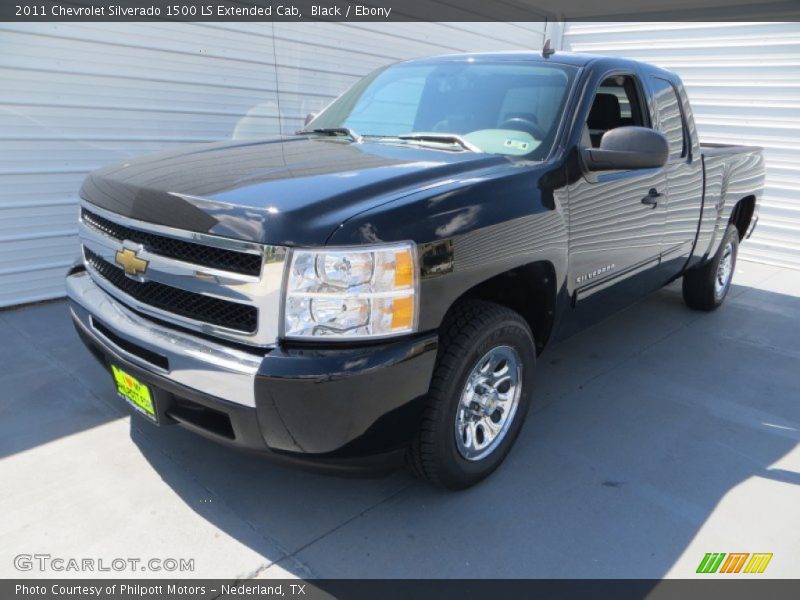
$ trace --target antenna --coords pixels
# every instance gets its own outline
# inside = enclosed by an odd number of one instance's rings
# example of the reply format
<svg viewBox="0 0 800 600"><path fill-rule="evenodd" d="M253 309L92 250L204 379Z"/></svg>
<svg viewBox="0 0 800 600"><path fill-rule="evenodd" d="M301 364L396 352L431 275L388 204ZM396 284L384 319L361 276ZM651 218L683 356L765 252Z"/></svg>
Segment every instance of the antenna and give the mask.
<svg viewBox="0 0 800 600"><path fill-rule="evenodd" d="M555 50L551 48L551 41L548 37L545 41L542 51L543 58L547 59L555 53Z"/></svg>

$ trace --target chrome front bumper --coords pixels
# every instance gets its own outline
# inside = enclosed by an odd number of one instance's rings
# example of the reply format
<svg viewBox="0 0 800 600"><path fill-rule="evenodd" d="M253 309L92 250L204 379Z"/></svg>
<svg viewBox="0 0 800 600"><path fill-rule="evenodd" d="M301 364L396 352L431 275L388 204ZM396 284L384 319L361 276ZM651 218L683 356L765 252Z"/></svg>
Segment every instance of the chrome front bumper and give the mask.
<svg viewBox="0 0 800 600"><path fill-rule="evenodd" d="M76 325L101 346L138 366L182 385L225 400L248 407L255 407L255 377L266 355L247 352L157 324L134 313L106 293L83 271L69 276L66 280L67 293ZM165 358L168 366L166 370L121 347L102 332L103 327L121 339Z"/></svg>

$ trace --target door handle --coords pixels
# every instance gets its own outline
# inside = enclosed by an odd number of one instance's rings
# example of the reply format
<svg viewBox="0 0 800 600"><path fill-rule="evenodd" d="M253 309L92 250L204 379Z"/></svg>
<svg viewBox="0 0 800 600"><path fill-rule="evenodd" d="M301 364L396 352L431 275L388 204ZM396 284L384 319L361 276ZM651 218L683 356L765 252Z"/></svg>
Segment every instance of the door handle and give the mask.
<svg viewBox="0 0 800 600"><path fill-rule="evenodd" d="M662 197L662 194L658 192L655 188L651 188L646 196L641 199L641 203L651 207L652 208L656 208L658 204L658 198Z"/></svg>

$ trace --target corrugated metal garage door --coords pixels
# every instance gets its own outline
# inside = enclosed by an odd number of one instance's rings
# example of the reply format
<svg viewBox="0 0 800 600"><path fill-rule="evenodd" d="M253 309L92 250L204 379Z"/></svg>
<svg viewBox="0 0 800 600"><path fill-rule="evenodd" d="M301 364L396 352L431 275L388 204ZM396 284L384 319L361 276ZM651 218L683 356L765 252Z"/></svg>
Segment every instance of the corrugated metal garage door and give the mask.
<svg viewBox="0 0 800 600"><path fill-rule="evenodd" d="M576 23L565 25L562 47L566 50L623 56L651 62L679 73L686 84L702 140L712 142L751 144L765 147L767 163L767 181L758 228L752 239L742 247L743 255L760 261L800 268L800 104L800 23L724 23L714 24L692 23Z"/></svg>
<svg viewBox="0 0 800 600"><path fill-rule="evenodd" d="M359 77L382 64L405 58L458 51L540 48L543 40L543 24L436 24L414 23L387 24L323 23L235 24L105 23L101 24L0 24L0 254L0 307L62 296L64 271L78 252L75 239L77 191L87 172L127 157L189 143L229 138L237 128L258 128L271 135L278 132L278 107L283 117L283 131L291 132L301 125L306 114L320 109Z"/></svg>

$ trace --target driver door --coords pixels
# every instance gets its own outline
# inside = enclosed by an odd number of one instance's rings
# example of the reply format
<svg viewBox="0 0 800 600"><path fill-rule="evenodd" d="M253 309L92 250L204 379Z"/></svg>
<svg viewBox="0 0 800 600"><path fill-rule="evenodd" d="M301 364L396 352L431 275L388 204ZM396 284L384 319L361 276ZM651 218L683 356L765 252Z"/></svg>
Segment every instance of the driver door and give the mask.
<svg viewBox="0 0 800 600"><path fill-rule="evenodd" d="M591 319L604 316L658 287L658 270L662 240L666 222L666 205L661 200L666 197L666 177L664 168L598 172L589 172L585 168L569 190L569 287L576 310L593 304ZM638 76L632 73L617 73L602 77L596 87L588 118L584 126L583 147L599 147L603 134L613 128L631 125L651 128L651 116L644 100L643 88ZM597 299L598 292L610 292Z"/></svg>

